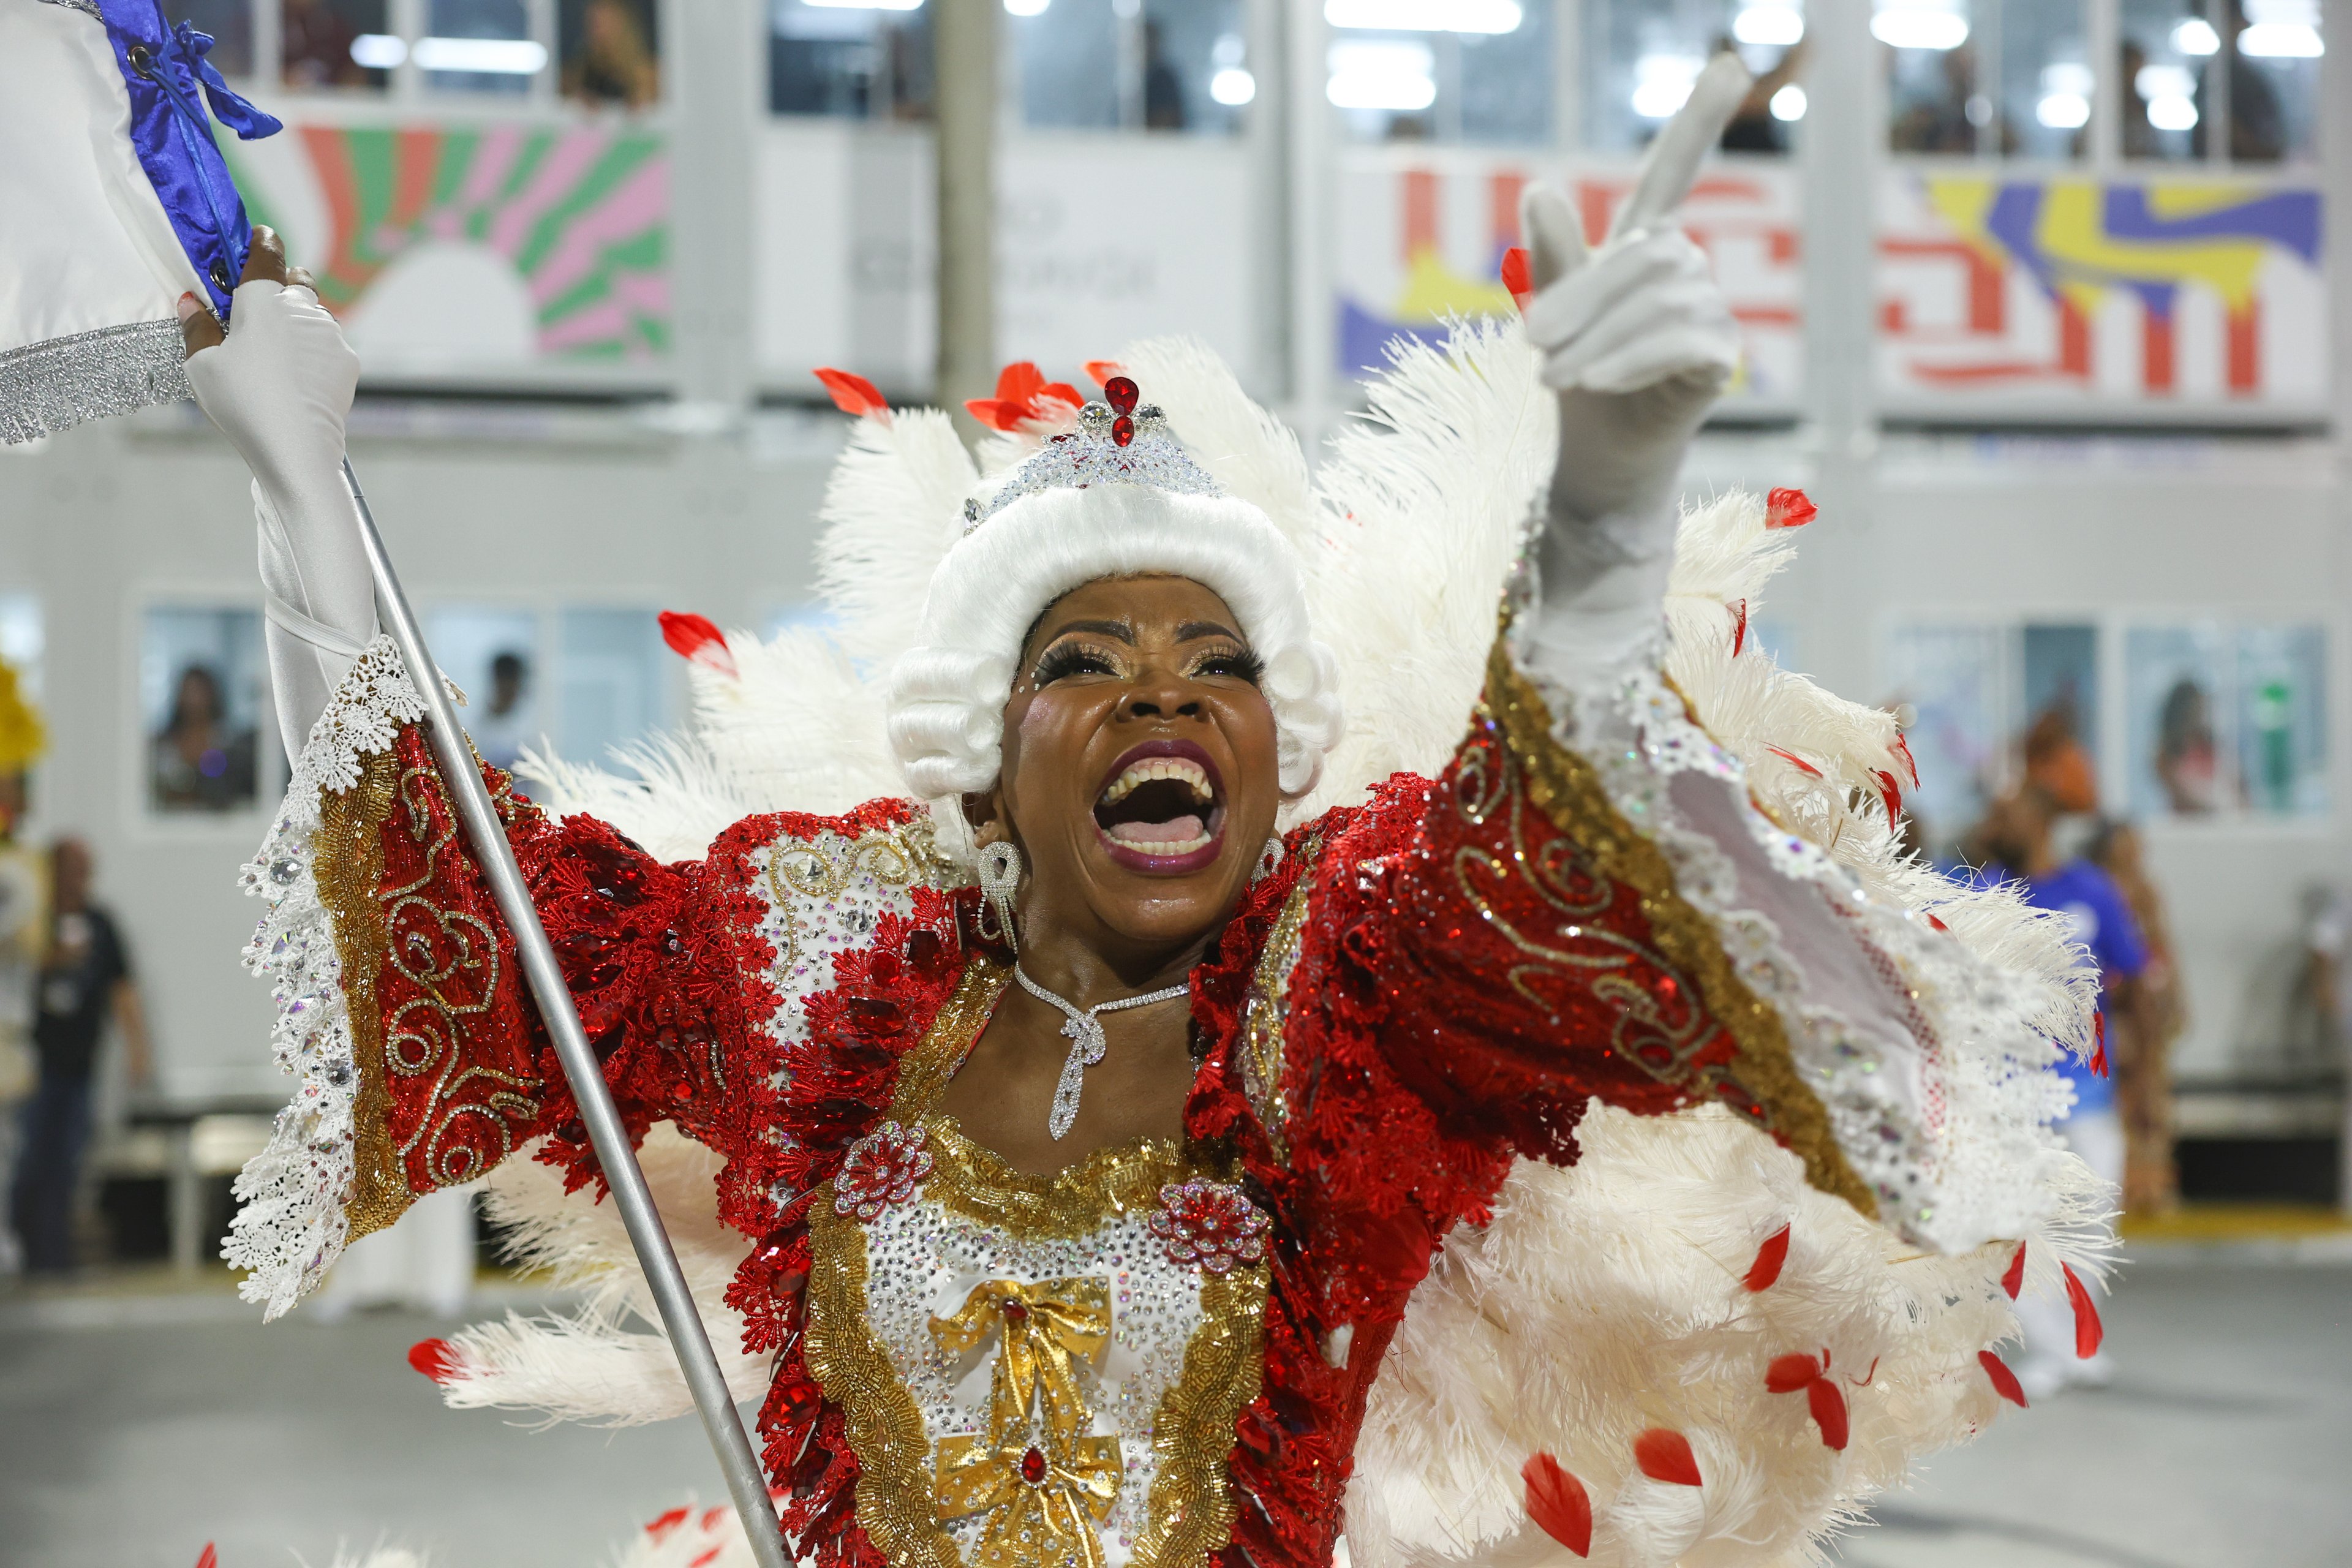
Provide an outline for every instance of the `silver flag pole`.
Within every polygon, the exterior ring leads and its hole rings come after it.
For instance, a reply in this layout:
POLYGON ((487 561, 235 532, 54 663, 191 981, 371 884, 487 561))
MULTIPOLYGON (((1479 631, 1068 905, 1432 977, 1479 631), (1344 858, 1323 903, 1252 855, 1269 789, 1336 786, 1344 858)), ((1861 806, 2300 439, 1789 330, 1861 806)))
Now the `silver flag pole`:
POLYGON ((760 1568, 791 1568, 765 1479, 715 1356, 710 1342, 516 859, 349 459, 342 469, 375 584, 378 609, 425 708, 425 731, 442 778, 488 886, 514 939, 520 965, 551 1038, 610 1191, 656 1301, 667 1339, 681 1366, 760 1568))

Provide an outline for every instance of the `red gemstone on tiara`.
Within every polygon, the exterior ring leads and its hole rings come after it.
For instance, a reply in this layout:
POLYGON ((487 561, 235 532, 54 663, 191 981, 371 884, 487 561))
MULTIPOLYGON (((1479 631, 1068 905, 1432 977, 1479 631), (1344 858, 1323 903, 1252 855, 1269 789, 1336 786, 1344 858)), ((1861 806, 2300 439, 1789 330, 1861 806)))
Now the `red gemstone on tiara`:
POLYGON ((1110 378, 1104 385, 1105 399, 1118 415, 1125 416, 1132 413, 1139 401, 1139 388, 1132 379, 1122 375, 1110 378))
POLYGON ((1134 420, 1126 414, 1122 414, 1112 422, 1111 436, 1115 444, 1122 447, 1131 444, 1136 433, 1134 420))

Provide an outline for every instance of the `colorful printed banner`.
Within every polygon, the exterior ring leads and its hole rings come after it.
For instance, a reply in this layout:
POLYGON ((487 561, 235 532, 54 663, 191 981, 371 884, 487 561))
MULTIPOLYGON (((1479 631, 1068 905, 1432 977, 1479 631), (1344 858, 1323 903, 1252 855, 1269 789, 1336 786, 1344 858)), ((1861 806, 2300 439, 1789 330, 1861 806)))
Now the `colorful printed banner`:
POLYGON ((1881 387, 1903 402, 1978 396, 2150 404, 2189 401, 2315 407, 2326 395, 2327 374, 2320 199, 2317 191, 2212 179, 2104 184, 2080 178, 2021 178, 1895 171, 1881 192, 1881 387))
MULTIPOLYGON (((1352 376, 1382 365, 1384 346, 1399 335, 1434 337, 1449 316, 1507 311, 1513 306, 1497 276, 1502 252, 1517 242, 1518 195, 1531 178, 1559 179, 1582 214, 1589 237, 1598 240, 1633 184, 1636 164, 1580 164, 1568 171, 1509 159, 1447 158, 1444 168, 1396 164, 1383 155, 1346 169, 1341 181, 1337 315, 1338 369, 1352 376)), ((1684 211, 1688 232, 1710 255, 1746 335, 1746 359, 1733 395, 1777 404, 1791 401, 1799 388, 1801 353, 1797 187, 1793 170, 1780 164, 1738 164, 1721 167, 1698 182, 1684 211)))
POLYGON ((317 276, 322 299, 349 323, 372 363, 400 368, 486 369, 523 361, 643 363, 666 353, 670 340, 669 163, 664 136, 638 129, 514 125, 360 127, 292 123, 278 143, 232 149, 231 157, 257 220, 279 226, 317 276))

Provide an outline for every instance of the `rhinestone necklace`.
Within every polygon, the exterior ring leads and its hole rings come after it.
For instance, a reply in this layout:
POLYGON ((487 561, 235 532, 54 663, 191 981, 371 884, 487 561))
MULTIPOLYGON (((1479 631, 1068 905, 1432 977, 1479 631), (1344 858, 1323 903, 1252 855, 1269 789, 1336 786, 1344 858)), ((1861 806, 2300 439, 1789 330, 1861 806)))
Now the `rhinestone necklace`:
POLYGON ((1101 1014, 1158 1004, 1187 994, 1189 981, 1131 997, 1108 1002, 1084 1010, 1030 979, 1016 963, 1013 977, 1027 993, 1060 1010, 1066 1016, 1060 1032, 1074 1041, 1059 1076, 1047 1126, 1052 1139, 1058 1142, 1068 1132, 1078 1110, 1085 1068, 1100 1063, 1107 1050, 1107 1037, 1098 1018, 1101 1014))

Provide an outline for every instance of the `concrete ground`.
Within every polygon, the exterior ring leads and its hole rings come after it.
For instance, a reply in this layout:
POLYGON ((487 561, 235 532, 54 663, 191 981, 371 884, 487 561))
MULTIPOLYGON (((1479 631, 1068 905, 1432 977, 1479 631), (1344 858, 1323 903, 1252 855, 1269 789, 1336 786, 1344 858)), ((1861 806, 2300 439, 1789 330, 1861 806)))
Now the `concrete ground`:
MULTIPOLYGON (((0 1301, 0 1560, 13 1568, 191 1568, 205 1541, 217 1542, 222 1568, 326 1567, 339 1549, 393 1543, 429 1549, 436 1568, 588 1568, 606 1563, 627 1531, 688 1494, 721 1495, 701 1434, 688 1422, 621 1430, 520 1430, 494 1412, 448 1412, 404 1360, 408 1344, 450 1325, 408 1315, 362 1316, 331 1327, 297 1318, 265 1328, 218 1289, 191 1295, 100 1290, 0 1301)), ((2106 1314, 2120 1375, 2111 1390, 2066 1395, 2003 1420, 1980 1442, 1942 1457, 1840 1550, 1842 1568, 2334 1568, 2352 1559, 2352 1258, 2239 1250, 2145 1255, 2106 1314)))

